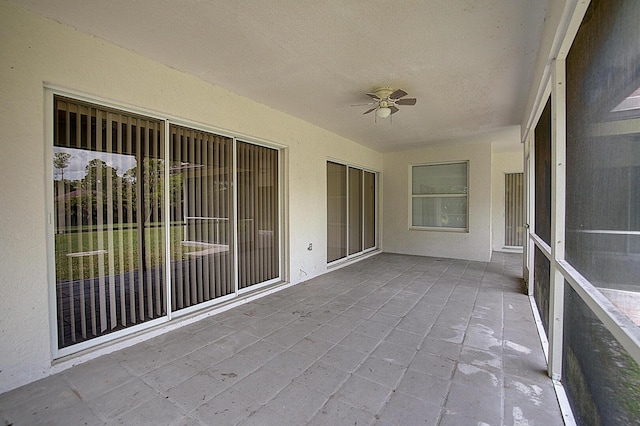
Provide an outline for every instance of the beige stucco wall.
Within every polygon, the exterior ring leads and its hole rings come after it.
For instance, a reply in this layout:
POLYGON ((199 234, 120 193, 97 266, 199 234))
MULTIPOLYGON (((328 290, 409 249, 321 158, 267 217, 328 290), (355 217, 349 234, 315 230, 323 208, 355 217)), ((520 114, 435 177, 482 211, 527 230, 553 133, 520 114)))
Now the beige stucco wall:
POLYGON ((2 148, 0 159, 0 298, 0 393, 51 373, 50 327, 47 235, 52 231, 47 221, 47 185, 51 184, 50 148, 44 123, 46 110, 53 107, 45 103, 44 86, 50 84, 94 97, 173 117, 183 118, 209 126, 277 143, 286 147, 288 163, 286 184, 288 195, 287 207, 290 261, 288 274, 292 282, 298 282, 326 272, 326 159, 330 157, 375 170, 382 170, 382 155, 310 124, 249 100, 96 38, 2 2, 0 7, 0 129, 2 148), (306 249, 313 242, 313 251, 306 249))
POLYGON ((512 173, 523 173, 523 147, 520 143, 517 151, 507 152, 494 152, 492 156, 492 247, 493 251, 503 251, 505 240, 505 174, 512 173))
POLYGON ((480 261, 488 261, 491 255, 492 171, 492 144, 499 145, 517 143, 519 131, 518 126, 487 134, 463 141, 451 141, 433 148, 406 151, 386 154, 384 158, 384 192, 383 213, 385 218, 383 231, 384 251, 389 252, 466 259, 480 261), (462 161, 469 161, 469 232, 462 233, 458 232, 413 230, 409 230, 409 197, 410 165, 462 161))

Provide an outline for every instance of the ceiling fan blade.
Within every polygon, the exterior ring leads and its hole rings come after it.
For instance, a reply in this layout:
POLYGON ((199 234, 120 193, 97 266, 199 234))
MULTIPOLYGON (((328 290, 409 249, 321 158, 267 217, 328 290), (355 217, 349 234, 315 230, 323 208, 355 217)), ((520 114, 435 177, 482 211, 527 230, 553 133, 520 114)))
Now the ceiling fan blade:
POLYGON ((362 115, 367 114, 377 109, 379 107, 375 106, 377 107, 372 108, 367 111, 363 113, 364 114, 362 115))
POLYGON ((352 106, 360 106, 373 105, 378 103, 376 102, 369 102, 369 103, 353 104, 350 105, 352 106))
POLYGON ((397 90, 390 94, 389 97, 391 99, 398 99, 403 97, 407 95, 408 93, 400 89, 397 89, 397 90))
POLYGON ((395 106, 391 105, 393 106, 388 107, 391 109, 391 114, 393 114, 399 111, 399 109, 395 106))
POLYGON ((371 93, 367 93, 366 95, 372 98, 377 101, 381 100, 380 99, 376 94, 371 93))
POLYGON ((416 98, 408 98, 404 99, 400 99, 395 101, 396 104, 399 105, 415 105, 417 100, 416 98))

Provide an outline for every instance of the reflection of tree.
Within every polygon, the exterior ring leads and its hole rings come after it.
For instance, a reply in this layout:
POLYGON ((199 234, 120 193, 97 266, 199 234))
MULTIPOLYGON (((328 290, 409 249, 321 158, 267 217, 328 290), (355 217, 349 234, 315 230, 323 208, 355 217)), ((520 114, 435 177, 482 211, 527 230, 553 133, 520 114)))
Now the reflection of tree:
MULTIPOLYGON (((99 159, 93 159, 85 166, 86 174, 84 180, 85 187, 99 189, 97 188, 103 189, 109 180, 115 183, 119 179, 116 169, 107 165, 107 163, 99 159)), ((106 192, 106 190, 102 192, 106 192)))
POLYGON ((173 161, 171 165, 171 171, 169 179, 170 205, 171 209, 175 209, 177 207, 182 207, 183 179, 183 174, 180 170, 180 165, 181 165, 179 161, 173 161))
POLYGON ((64 169, 68 167, 70 162, 71 154, 64 152, 55 152, 53 162, 55 168, 59 170, 61 174, 61 180, 64 181, 64 169))
POLYGON ((127 191, 131 185, 127 185, 117 173, 116 169, 99 159, 92 159, 85 167, 86 174, 82 180, 74 182, 75 186, 74 197, 68 201, 68 206, 74 211, 83 215, 77 221, 83 224, 97 224, 100 211, 104 221, 110 209, 114 223, 122 223, 127 222, 127 215, 135 211, 130 204, 127 191))
MULTIPOLYGON (((146 158, 143 161, 142 174, 143 196, 144 224, 148 223, 153 216, 159 221, 162 205, 163 193, 164 189, 162 176, 164 163, 162 159, 146 158)), ((127 171, 122 178, 131 183, 134 189, 134 193, 137 194, 138 173, 138 167, 136 166, 127 171)))
MULTIPOLYGON (((120 176, 115 168, 98 158, 94 158, 86 164, 84 177, 79 180, 64 181, 64 186, 56 187, 56 199, 59 206, 64 205, 64 213, 67 218, 65 226, 93 226, 110 222, 114 224, 135 224, 138 220, 138 212, 142 215, 141 219, 147 224, 161 221, 163 214, 164 184, 163 172, 165 160, 153 158, 143 158, 141 172, 138 167, 133 167, 120 176)), ((170 175, 169 182, 170 197, 172 208, 181 202, 182 184, 182 173, 170 175)), ((67 167, 71 155, 67 154, 54 160, 56 169, 67 167)), ((63 213, 57 208, 56 214, 63 213)))

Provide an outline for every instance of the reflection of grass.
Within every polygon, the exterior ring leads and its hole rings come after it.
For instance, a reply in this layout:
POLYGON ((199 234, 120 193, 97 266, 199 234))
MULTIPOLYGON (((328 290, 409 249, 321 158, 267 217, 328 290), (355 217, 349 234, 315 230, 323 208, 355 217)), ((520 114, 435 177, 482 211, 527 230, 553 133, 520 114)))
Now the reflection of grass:
POLYGON ((640 366, 627 356, 630 365, 627 376, 628 381, 623 398, 623 404, 631 418, 640 419, 640 366))
MULTIPOLYGON (((96 277, 100 275, 100 257, 102 257, 102 275, 110 275, 110 266, 115 274, 138 270, 138 230, 134 228, 123 228, 110 231, 100 231, 59 234, 55 235, 56 263, 56 281, 96 277), (97 254, 77 257, 68 257, 69 253, 89 252, 98 250, 106 250, 107 254, 101 256, 97 254), (111 233, 112 249, 109 245, 109 235, 111 233), (101 245, 98 237, 102 239, 101 245)), ((144 265, 146 269, 161 266, 164 262, 163 227, 146 227, 144 231, 145 259, 144 265)), ((190 251, 180 245, 183 238, 183 226, 172 226, 170 232, 171 244, 174 248, 171 254, 171 261, 181 259, 184 251, 190 251)))
POLYGON ((609 351, 605 351, 606 357, 599 351, 600 366, 604 369, 617 372, 614 376, 615 377, 610 386, 619 399, 621 412, 618 416, 625 421, 618 424, 626 424, 627 419, 631 424, 632 419, 640 420, 640 366, 631 358, 627 352, 613 336, 603 325, 596 329, 596 334, 601 338, 603 342, 607 342, 609 351))
POLYGON ((587 380, 582 371, 580 362, 574 353, 573 349, 570 345, 564 347, 565 354, 564 355, 565 359, 563 365, 563 375, 562 380, 569 391, 569 396, 573 404, 572 408, 578 420, 590 419, 594 425, 601 425, 602 423, 597 407, 593 399, 587 380))
POLYGON ((580 299, 574 291, 570 289, 565 300, 566 306, 570 306, 565 314, 565 338, 563 372, 563 381, 570 397, 575 414, 583 421, 592 424, 610 424, 623 425, 638 424, 637 419, 640 419, 640 367, 588 307, 580 299))

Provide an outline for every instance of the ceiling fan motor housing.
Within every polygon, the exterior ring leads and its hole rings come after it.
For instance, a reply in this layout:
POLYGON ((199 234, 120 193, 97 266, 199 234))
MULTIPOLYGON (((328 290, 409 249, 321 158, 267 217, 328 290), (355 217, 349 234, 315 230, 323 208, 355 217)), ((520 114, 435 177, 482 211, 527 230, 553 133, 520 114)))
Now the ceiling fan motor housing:
POLYGON ((384 87, 377 89, 373 92, 379 99, 384 100, 388 99, 389 96, 393 93, 393 89, 388 87, 384 87))

